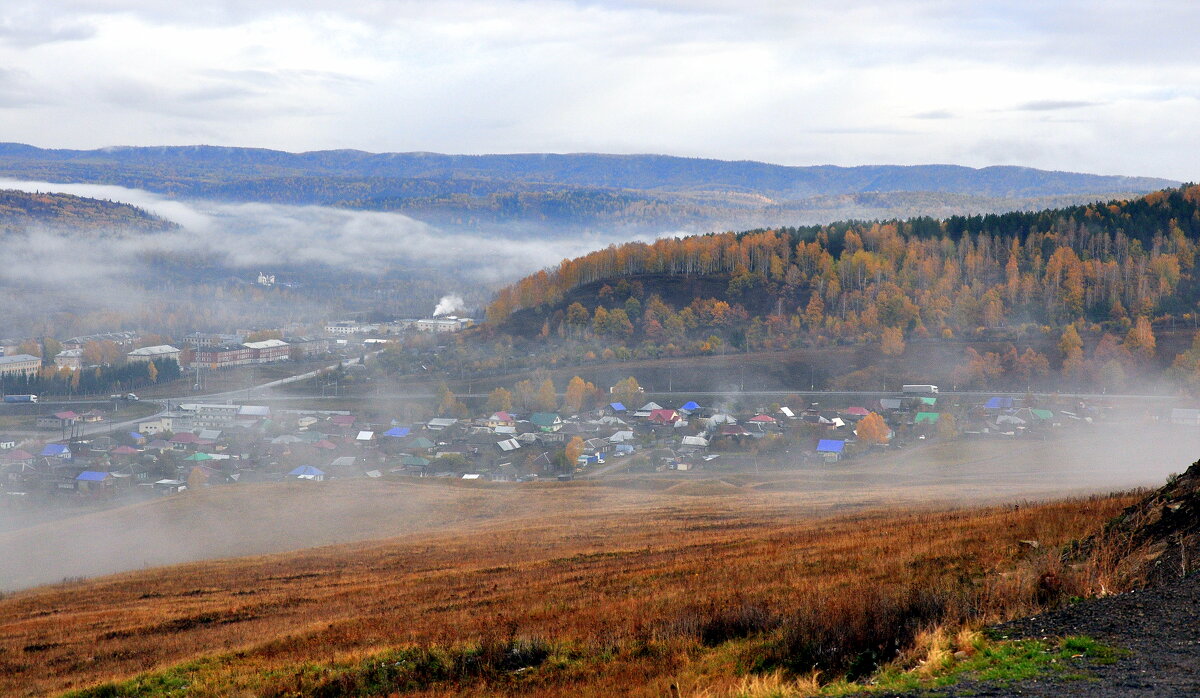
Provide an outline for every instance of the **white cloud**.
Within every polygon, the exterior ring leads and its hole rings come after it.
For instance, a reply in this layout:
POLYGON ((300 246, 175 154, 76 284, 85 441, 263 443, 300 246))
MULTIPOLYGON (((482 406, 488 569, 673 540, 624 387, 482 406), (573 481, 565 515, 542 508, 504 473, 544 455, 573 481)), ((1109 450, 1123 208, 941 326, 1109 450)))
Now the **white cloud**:
POLYGON ((827 0, 799 3, 752 0, 453 0, 431 3, 409 0, 296 0, 160 2, 152 0, 8 0, 0 10, 0 65, 42 87, 37 99, 0 81, 0 126, 7 139, 60 147, 205 143, 303 150, 334 148, 460 152, 588 151, 653 152, 804 164, 956 162, 974 166, 1011 162, 1049 168, 1197 179, 1193 158, 1200 136, 1174 120, 1195 115, 1200 97, 1200 44, 1192 36, 1200 6, 1183 0, 1083 2, 906 0, 890 3, 827 0))

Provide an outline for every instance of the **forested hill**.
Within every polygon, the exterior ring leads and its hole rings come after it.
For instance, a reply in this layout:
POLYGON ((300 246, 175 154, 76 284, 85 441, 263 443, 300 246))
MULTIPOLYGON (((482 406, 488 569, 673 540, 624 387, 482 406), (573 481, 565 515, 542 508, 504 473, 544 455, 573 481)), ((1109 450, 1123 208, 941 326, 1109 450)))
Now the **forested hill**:
POLYGON ((559 154, 457 155, 430 153, 372 153, 350 150, 293 153, 263 149, 198 146, 176 147, 123 147, 94 150, 49 150, 13 143, 0 145, 0 176, 55 182, 116 184, 170 195, 235 201, 258 201, 396 211, 432 222, 465 225, 517 222, 579 227, 601 225, 637 228, 703 230, 828 221, 843 217, 890 217, 1015 210, 1146 192, 1178 184, 1164 179, 1055 172, 1019 167, 972 168, 946 165, 833 167, 796 167, 746 161, 727 161, 654 155, 559 154))
POLYGON ((747 349, 881 341, 896 348, 911 338, 988 336, 993 331, 1029 326, 1035 334, 1068 327, 1120 336, 1136 327, 1142 334, 1117 348, 1135 357, 1150 325, 1168 318, 1194 324, 1197 305, 1196 255, 1200 240, 1200 185, 1160 191, 1137 199, 1030 213, 827 225, 692 236, 613 246, 561 264, 502 289, 488 309, 488 322, 501 333, 617 345, 633 355, 704 352, 721 345, 747 349))
POLYGON ((36 225, 54 228, 67 228, 75 230, 113 230, 147 232, 162 231, 176 226, 172 223, 129 204, 57 193, 35 193, 13 190, 0 190, 0 233, 23 229, 36 225))

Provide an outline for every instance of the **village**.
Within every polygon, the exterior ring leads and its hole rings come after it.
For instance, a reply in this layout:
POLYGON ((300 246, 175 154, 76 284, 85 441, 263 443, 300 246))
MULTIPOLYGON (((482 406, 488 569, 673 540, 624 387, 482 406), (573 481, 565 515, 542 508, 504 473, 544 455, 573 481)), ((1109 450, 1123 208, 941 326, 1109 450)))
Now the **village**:
MULTIPOLYGON (((1105 420, 1111 410, 1076 403, 1071 410, 1038 406, 1034 400, 999 395, 979 402, 934 394, 881 397, 868 403, 829 408, 809 401, 791 406, 777 402, 752 409, 702 405, 697 400, 657 401, 639 391, 633 378, 623 388, 626 396, 591 409, 550 411, 484 410, 472 416, 441 416, 419 421, 394 419, 367 400, 359 410, 327 410, 250 404, 187 402, 125 430, 76 437, 72 428, 96 415, 65 410, 43 418, 50 433, 39 439, 0 438, 0 486, 7 507, 34 508, 73 502, 100 502, 170 495, 206 487, 283 480, 318 482, 348 478, 440 478, 462 481, 523 482, 644 474, 686 475, 747 469, 835 469, 843 462, 933 442, 960 439, 1051 439, 1061 432, 1091 428, 1105 420)), ((1200 424, 1200 411, 1176 408, 1161 416, 1162 422, 1193 427, 1200 424)))
POLYGON ((898 393, 769 394, 739 391, 717 397, 708 393, 648 392, 631 376, 604 391, 576 376, 562 393, 539 371, 508 389, 460 401, 443 383, 436 396, 400 404, 373 396, 368 386, 388 373, 385 349, 420 368, 446 348, 432 338, 470 326, 469 318, 445 317, 394 323, 328 322, 311 336, 284 331, 187 334, 179 347, 127 332, 40 343, 39 349, 56 348, 53 370, 6 341, 0 369, 6 379, 6 416, 0 423, 0 501, 9 510, 39 510, 69 504, 106 504, 241 483, 295 480, 434 478, 464 482, 556 481, 624 476, 691 477, 754 470, 834 469, 843 463, 956 440, 1052 439, 1110 422, 1148 421, 1181 427, 1200 425, 1200 412, 1165 402, 1151 408, 1091 402, 1067 396, 940 394, 936 385, 913 385, 898 393), (293 394, 253 400, 189 393, 205 386, 205 376, 230 375, 239 367, 286 364, 286 376, 319 364, 293 394), (13 392, 13 375, 32 387, 52 376, 99 375, 102 369, 84 358, 109 360, 125 379, 106 400, 55 403, 52 396, 13 392), (143 399, 128 389, 143 385, 163 392, 143 399))

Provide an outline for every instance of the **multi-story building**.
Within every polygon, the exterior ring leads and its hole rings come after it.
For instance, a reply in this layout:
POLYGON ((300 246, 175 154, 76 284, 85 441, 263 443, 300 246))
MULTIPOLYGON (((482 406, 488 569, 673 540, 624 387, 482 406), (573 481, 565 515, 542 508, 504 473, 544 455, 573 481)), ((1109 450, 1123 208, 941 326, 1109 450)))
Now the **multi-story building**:
POLYGON ((196 347, 210 347, 242 344, 245 340, 245 335, 234 333, 234 334, 194 332, 184 337, 184 343, 196 347))
POLYGON ((190 403, 179 405, 178 411, 172 415, 173 427, 175 432, 186 431, 191 431, 204 428, 227 428, 237 423, 237 418, 240 406, 233 404, 215 404, 190 403))
POLYGON ((327 334, 341 336, 347 336, 357 334, 367 334, 379 331, 380 326, 376 324, 362 324, 350 322, 337 322, 326 325, 324 329, 327 334))
POLYGON ((295 337, 287 337, 285 341, 301 356, 314 356, 328 353, 330 350, 330 341, 325 338, 319 338, 304 336, 297 336, 295 337))
POLYGON ((245 343, 241 346, 251 349, 253 353, 252 363, 268 363, 289 360, 290 344, 278 339, 268 339, 262 341, 245 343))
POLYGON ((36 374, 41 367, 42 363, 41 358, 27 354, 17 354, 9 356, 0 356, 0 377, 21 375, 22 376, 36 374))
POLYGON ((57 368, 66 368, 73 371, 82 369, 82 349, 65 349, 55 356, 54 361, 57 368))
POLYGON ((254 359, 254 350, 244 345, 225 345, 196 348, 191 363, 192 367, 200 366, 212 369, 218 369, 253 363, 254 359))
POLYGON ((169 359, 179 362, 181 350, 170 345, 156 345, 158 346, 144 347, 127 353, 127 359, 130 363, 141 362, 148 362, 158 360, 169 359))

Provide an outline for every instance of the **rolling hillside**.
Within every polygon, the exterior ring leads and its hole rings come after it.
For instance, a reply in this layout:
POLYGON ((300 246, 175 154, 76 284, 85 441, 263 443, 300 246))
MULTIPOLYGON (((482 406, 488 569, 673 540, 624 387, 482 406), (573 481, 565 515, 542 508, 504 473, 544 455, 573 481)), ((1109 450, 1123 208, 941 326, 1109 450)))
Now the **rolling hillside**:
POLYGON ((119 230, 125 232, 153 232, 171 229, 176 225, 136 207, 123 203, 56 193, 32 193, 14 190, 0 190, 0 232, 10 232, 36 226, 84 231, 119 230))
MULTIPOLYGON (((1197 326, 1196 252, 1200 250, 1200 187, 1192 186, 1101 204, 998 215, 861 222, 690 236, 614 246, 563 262, 502 289, 487 310, 492 330, 549 353, 554 360, 631 359, 843 345, 870 346, 901 370, 907 344, 945 340, 1009 342, 1007 346, 967 353, 960 368, 949 364, 943 377, 960 386, 1019 389, 1052 378, 1056 386, 1119 389, 1147 372, 1155 374, 1174 362, 1172 378, 1200 386, 1200 345, 1181 355, 1159 353, 1156 333, 1193 332, 1197 326)), ((882 367, 876 366, 844 387, 880 385, 882 367)))

